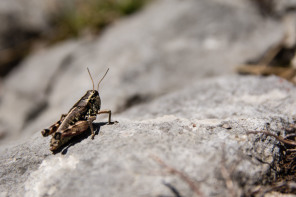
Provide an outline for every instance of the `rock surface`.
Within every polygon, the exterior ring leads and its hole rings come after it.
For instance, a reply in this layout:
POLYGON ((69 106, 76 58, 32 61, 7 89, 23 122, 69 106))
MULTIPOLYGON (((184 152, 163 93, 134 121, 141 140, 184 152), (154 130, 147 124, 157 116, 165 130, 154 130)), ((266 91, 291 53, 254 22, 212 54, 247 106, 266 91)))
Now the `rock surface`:
POLYGON ((159 96, 187 86, 202 78, 232 73, 235 66, 262 53, 265 49, 282 38, 283 34, 281 23, 266 18, 262 18, 258 11, 247 1, 194 1, 165 0, 155 2, 140 13, 118 22, 108 29, 101 37, 87 40, 70 41, 32 55, 16 69, 11 74, 4 82, 0 105, 0 132, 5 132, 14 139, 22 134, 29 135, 56 121, 57 116, 68 111, 71 107, 86 91, 92 87, 85 66, 89 66, 96 81, 109 66, 111 71, 101 85, 101 95, 103 102, 103 108, 108 108, 116 112, 120 112, 136 103, 147 102, 159 96))
POLYGON ((231 175, 237 195, 245 193, 255 184, 267 182, 275 175, 271 167, 278 159, 279 155, 277 143, 273 138, 256 135, 246 135, 246 131, 253 130, 261 131, 268 122, 272 132, 280 132, 291 119, 291 115, 295 115, 296 98, 295 87, 289 83, 276 77, 261 78, 254 77, 228 76, 203 80, 185 89, 164 96, 150 103, 139 105, 121 114, 112 117, 120 123, 113 125, 105 125, 94 123, 98 133, 93 141, 86 136, 74 142, 55 155, 49 151, 49 138, 44 138, 38 133, 34 134, 31 138, 24 142, 2 146, 0 150, 0 186, 1 196, 153 196, 174 196, 172 188, 176 189, 181 196, 194 196, 193 190, 179 177, 169 173, 152 158, 156 156, 162 160, 168 165, 188 175, 197 184, 200 191, 204 196, 229 196, 229 191, 226 186, 221 171, 222 166, 229 170, 236 165, 231 175))
POLYGON ((56 1, 50 1, 46 0, 42 1, 34 0, 29 0, 25 1, 19 0, 2 0, 0 3, 0 19, 1 23, 0 30, 0 77, 2 77, 11 70, 11 67, 19 61, 28 51, 32 47, 34 39, 42 34, 46 34, 46 32, 49 32, 50 26, 50 14, 52 16, 56 1))
POLYGON ((154 158, 159 158, 169 166, 187 175, 195 184, 204 196, 223 196, 248 194, 254 185, 267 183, 275 178, 274 166, 279 159, 279 148, 275 139, 260 135, 247 135, 247 131, 252 130, 261 131, 269 122, 271 132, 278 134, 292 121, 295 115, 296 99, 295 87, 288 82, 277 77, 247 77, 233 75, 233 67, 264 52, 265 49, 281 39, 283 35, 280 22, 262 17, 252 4, 243 0, 182 1, 176 0, 162 0, 154 2, 140 13, 118 22, 108 29, 101 37, 67 41, 29 56, 24 62, 8 76, 1 91, 0 110, 0 134, 6 132, 8 137, 1 141, 0 152, 0 197, 13 196, 146 196, 194 196, 194 192, 186 182, 179 176, 170 172, 154 158), (94 124, 97 132, 95 139, 91 141, 89 133, 78 137, 56 154, 49 152, 49 139, 41 136, 40 131, 54 122, 74 104, 92 85, 86 70, 88 65, 96 83, 109 65, 111 70, 100 86, 102 107, 113 110, 113 119, 120 123, 112 125, 105 125, 106 117, 100 116, 94 124), (232 189, 225 183, 230 180, 234 183, 232 189))

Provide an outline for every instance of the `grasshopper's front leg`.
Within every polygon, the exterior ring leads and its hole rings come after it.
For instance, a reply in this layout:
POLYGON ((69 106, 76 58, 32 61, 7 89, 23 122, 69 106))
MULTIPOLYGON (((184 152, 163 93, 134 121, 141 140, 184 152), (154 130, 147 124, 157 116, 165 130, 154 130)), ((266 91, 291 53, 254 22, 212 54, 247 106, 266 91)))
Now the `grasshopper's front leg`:
POLYGON ((91 135, 92 133, 91 138, 92 139, 94 139, 95 134, 94 131, 92 122, 96 119, 96 116, 89 116, 88 119, 88 123, 91 130, 91 135))
MULTIPOLYGON (((90 129, 91 129, 91 137, 93 140, 95 135, 92 122, 96 119, 96 116, 90 116, 86 119, 88 119, 90 129)), ((101 110, 97 112, 97 115, 107 113, 109 114, 108 119, 108 124, 111 124, 111 110, 101 110)))
MULTIPOLYGON (((86 119, 88 119, 89 126, 91 130, 91 139, 94 139, 95 134, 94 131, 92 122, 95 120, 96 120, 96 116, 90 116, 86 119)), ((98 114, 108 113, 109 115, 108 120, 108 124, 111 124, 111 110, 101 110, 96 114, 100 115, 98 114)))
POLYGON ((59 127, 61 123, 67 115, 68 114, 62 114, 60 120, 55 123, 52 125, 47 129, 43 129, 41 132, 41 134, 45 137, 46 137, 57 131, 57 130, 59 127))
POLYGON ((100 115, 98 114, 108 113, 109 115, 108 120, 108 124, 111 124, 111 110, 100 110, 100 112, 99 110, 97 114, 100 115))

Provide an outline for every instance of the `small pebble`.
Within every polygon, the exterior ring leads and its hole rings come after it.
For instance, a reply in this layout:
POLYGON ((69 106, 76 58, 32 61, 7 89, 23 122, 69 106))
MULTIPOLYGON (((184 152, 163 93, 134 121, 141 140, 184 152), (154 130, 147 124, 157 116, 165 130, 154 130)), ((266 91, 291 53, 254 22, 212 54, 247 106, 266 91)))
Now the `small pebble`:
POLYGON ((230 125, 225 123, 225 124, 222 125, 222 128, 228 129, 232 129, 230 125))

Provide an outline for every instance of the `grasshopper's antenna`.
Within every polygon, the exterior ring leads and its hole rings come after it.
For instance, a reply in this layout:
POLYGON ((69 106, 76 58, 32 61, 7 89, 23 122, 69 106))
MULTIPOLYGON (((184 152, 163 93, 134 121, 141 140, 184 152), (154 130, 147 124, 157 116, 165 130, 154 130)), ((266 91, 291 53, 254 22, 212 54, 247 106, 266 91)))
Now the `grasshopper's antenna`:
POLYGON ((88 66, 87 69, 92 82, 93 88, 94 91, 94 82, 89 70, 88 66))
POLYGON ((99 90, 99 86, 101 82, 104 78, 108 72, 109 71, 109 67, 106 72, 100 81, 99 80, 98 87, 98 92, 99 90))

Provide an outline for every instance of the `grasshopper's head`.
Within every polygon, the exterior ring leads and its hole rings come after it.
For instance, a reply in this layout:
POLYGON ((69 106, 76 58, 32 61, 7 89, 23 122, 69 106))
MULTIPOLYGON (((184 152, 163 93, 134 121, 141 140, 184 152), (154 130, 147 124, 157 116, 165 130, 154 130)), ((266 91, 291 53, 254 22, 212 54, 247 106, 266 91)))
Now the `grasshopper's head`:
POLYGON ((106 72, 99 82, 98 85, 97 90, 94 89, 94 83, 92 77, 88 68, 87 69, 89 74, 93 85, 93 90, 89 90, 87 91, 87 95, 89 95, 89 102, 91 103, 92 113, 94 113, 95 116, 100 109, 101 105, 101 100, 99 94, 99 86, 101 82, 104 78, 108 72, 109 71, 109 67, 106 72))

